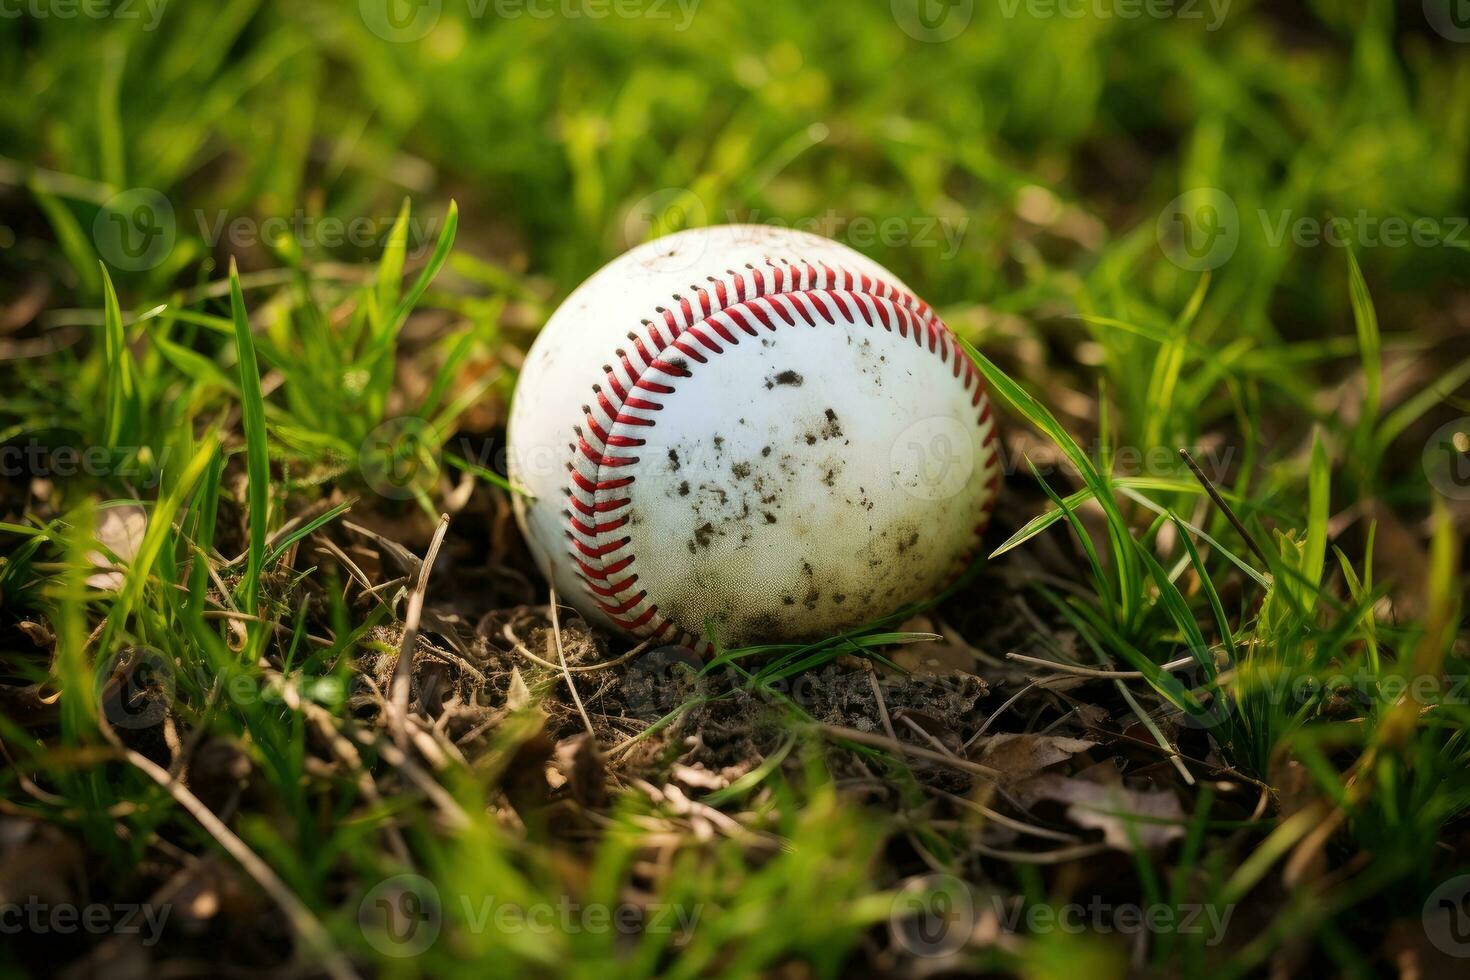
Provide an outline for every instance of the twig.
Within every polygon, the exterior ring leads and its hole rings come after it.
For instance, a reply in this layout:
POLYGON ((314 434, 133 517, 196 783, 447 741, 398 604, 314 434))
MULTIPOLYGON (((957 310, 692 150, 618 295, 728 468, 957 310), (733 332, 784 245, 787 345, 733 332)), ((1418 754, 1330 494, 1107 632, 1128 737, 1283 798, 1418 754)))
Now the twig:
POLYGON ((201 723, 195 725, 189 736, 187 741, 171 763, 169 770, 169 777, 183 781, 188 772, 188 764, 208 728, 202 721, 214 707, 222 690, 222 682, 220 674, 215 676, 201 712, 201 723))
POLYGON ((926 730, 901 710, 899 719, 923 739, 944 755, 952 759, 958 757, 936 737, 926 730))
MULTIPOLYGON (((358 790, 371 805, 382 807, 383 800, 375 781, 354 744, 338 728, 339 720, 314 702, 304 701, 300 703, 302 711, 315 726, 332 753, 356 776, 358 790)), ((384 832, 390 849, 399 862, 410 868, 414 866, 410 851, 396 823, 391 821, 385 821, 384 832)))
POLYGON ((583 720, 592 743, 596 746, 597 740, 595 731, 583 704, 570 672, 567 667, 559 622, 557 593, 553 584, 550 589, 550 613, 552 624, 554 641, 560 667, 574 702, 583 720))
POLYGON ((931 787, 928 791, 949 800, 957 805, 981 814, 993 822, 1025 834, 1066 843, 1080 843, 1081 839, 1075 835, 1029 824, 1006 815, 973 800, 931 787))
MULTIPOLYGON (((214 564, 196 545, 194 550, 198 551, 200 559, 204 561, 207 574, 216 587, 221 598, 220 602, 221 608, 228 612, 239 613, 240 611, 235 605, 229 588, 225 585, 214 564)), ((243 648, 248 634, 246 628, 237 619, 226 619, 232 634, 238 643, 229 644, 231 649, 237 652, 243 648)))
POLYGON ((454 744, 446 738, 441 737, 438 727, 424 724, 424 720, 416 717, 408 719, 412 730, 411 735, 420 754, 437 772, 446 769, 455 762, 464 769, 469 767, 468 761, 454 744))
POLYGON ((1079 709, 1075 705, 1060 715, 1037 734, 1046 735, 1069 719, 1079 709))
POLYGON ((964 759, 900 741, 842 726, 826 724, 818 724, 817 729, 830 736, 903 755, 908 755, 947 766, 975 775, 991 778, 999 777, 1001 773, 996 769, 968 761, 964 759))
POLYGON ((873 692, 882 724, 888 736, 897 742, 897 739, 881 688, 876 679, 876 672, 873 668, 870 661, 864 660, 863 662, 868 665, 868 680, 873 692))
POLYGON ((101 732, 123 755, 126 760, 160 786, 195 819, 272 899, 281 909, 304 944, 320 956, 322 966, 331 977, 341 980, 358 976, 344 955, 336 948, 324 926, 280 877, 187 788, 160 766, 141 754, 125 746, 105 719, 99 719, 101 732))
MULTIPOLYGON (((1082 667, 1010 652, 1006 654, 1006 659, 1037 665, 1059 672, 1078 676, 1107 679, 1145 679, 1146 675, 1140 671, 1119 671, 1082 667)), ((1198 662, 1193 656, 1188 656, 1160 665, 1160 670, 1166 672, 1182 669, 1198 662)))
POLYGON ((982 725, 962 746, 962 750, 968 750, 973 743, 983 736, 993 722, 998 717, 1023 696, 1037 686, 1039 682, 1032 681, 1008 699, 993 712, 982 725))
POLYGON ((376 740, 368 731, 356 731, 352 734, 360 744, 376 750, 385 762, 396 769, 434 804, 454 829, 463 829, 473 824, 466 812, 441 784, 390 743, 376 740))
MULTIPOLYGON (((589 673, 611 668, 622 664, 646 651, 654 641, 650 639, 643 642, 617 658, 588 665, 572 665, 565 668, 569 673, 589 673)), ((511 644, 514 651, 542 667, 552 670, 562 670, 561 666, 538 656, 530 651, 513 632, 511 625, 507 623, 503 628, 502 635, 511 644)))
POLYGON ((1232 508, 1225 500, 1208 477, 1199 466, 1187 449, 1182 448, 1178 451, 1185 462, 1212 500, 1221 510, 1256 556, 1262 563, 1265 570, 1269 571, 1271 564, 1265 552, 1232 508))
POLYGON ((1109 845, 1105 843, 1086 844, 1044 852, 1028 852, 994 849, 977 842, 973 844, 976 851, 986 856, 1014 863, 1029 864, 1055 864, 1103 853, 1109 849, 1109 845))
POLYGON ((45 790, 31 780, 27 774, 23 771, 2 740, 0 743, 0 755, 8 764, 8 768, 16 775, 18 784, 30 795, 44 803, 54 806, 60 806, 66 802, 63 797, 45 790))
POLYGON ((1116 688, 1134 712, 1139 721, 1152 735, 1160 748, 1166 753, 1171 763, 1189 786, 1195 785, 1196 779, 1182 760, 1179 750, 1169 742, 1157 724, 1138 702, 1121 680, 1114 682, 1116 688))
MULTIPOLYGON (((292 634, 292 629, 277 621, 228 609, 203 610, 200 615, 204 620, 227 620, 233 622, 258 623, 272 628, 278 633, 292 634)), ((335 645, 334 639, 304 633, 306 640, 314 645, 325 648, 335 645)))
POLYGON ((407 726, 408 705, 411 682, 414 649, 416 645, 429 578, 449 525, 449 515, 445 514, 441 517, 420 569, 414 589, 410 596, 405 616, 404 629, 391 689, 392 717, 396 746, 406 752, 409 741, 407 726))
POLYGON ((370 596, 381 603, 385 601, 379 593, 407 584, 410 580, 410 576, 401 576, 363 590, 361 594, 364 596, 370 596))
POLYGON ((685 702, 664 718, 660 719, 660 724, 652 725, 640 732, 627 738, 605 752, 605 760, 611 764, 632 748, 659 730, 670 727, 681 719, 689 710, 708 702, 703 698, 695 698, 685 702))
POLYGON ((319 549, 325 551, 344 566, 349 573, 349 577, 356 578, 362 585, 366 592, 372 592, 375 587, 367 576, 352 558, 345 553, 336 543, 327 538, 323 538, 314 543, 319 549))
MULTIPOLYGON (((277 544, 308 519, 312 519, 330 509, 328 501, 324 499, 301 513, 288 520, 279 528, 268 536, 265 543, 267 554, 273 551, 277 544)), ((224 563, 228 567, 232 567, 245 561, 248 556, 248 551, 228 560, 224 563)), ((351 503, 343 512, 351 512, 351 503)), ((352 503, 356 503, 356 498, 352 498, 352 503)))

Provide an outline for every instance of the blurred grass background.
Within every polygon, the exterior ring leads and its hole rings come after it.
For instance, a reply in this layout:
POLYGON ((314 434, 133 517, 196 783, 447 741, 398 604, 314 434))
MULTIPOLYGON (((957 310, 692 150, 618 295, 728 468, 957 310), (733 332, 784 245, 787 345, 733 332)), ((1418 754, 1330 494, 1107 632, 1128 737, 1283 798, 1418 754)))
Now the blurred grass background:
MULTIPOLYGON (((834 235, 899 218, 895 236, 851 236, 966 326, 977 330, 1015 313, 1046 322, 1075 312, 1167 324, 1195 288, 1196 271, 1175 267, 1157 245, 1160 215, 1179 194, 1218 187, 1237 208, 1240 242, 1199 311, 1197 339, 1220 346, 1338 338, 1347 314, 1346 264, 1338 247, 1301 247, 1279 231, 1299 218, 1427 216, 1460 246, 1373 248, 1363 260, 1387 307, 1383 319, 1410 335, 1455 313, 1435 297, 1462 281, 1467 236, 1445 222, 1464 208, 1470 117, 1464 47, 1439 35, 1417 3, 1331 1, 1179 6, 1192 16, 1037 16, 1048 4, 939 3, 942 42, 922 41, 921 4, 779 7, 707 2, 631 4, 643 16, 589 16, 596 4, 544 4, 386 3, 408 26, 393 29, 372 5, 235 1, 203 8, 167 4, 152 31, 142 5, 135 20, 21 19, 0 56, 10 98, 0 112, 7 180, 40 191, 42 208, 18 212, 5 256, 19 284, 30 269, 69 288, 76 307, 101 300, 96 229, 151 191, 171 203, 173 246, 151 269, 122 277, 124 297, 155 297, 184 272, 201 282, 231 252, 246 270, 274 265, 258 223, 375 220, 368 247, 342 247, 308 227, 301 247, 311 259, 361 260, 377 252, 405 195, 422 220, 455 196, 464 213, 459 249, 482 281, 529 280, 552 300, 659 223, 802 222, 834 235), (254 221, 255 238, 235 245, 224 221, 254 221)), ((1187 444, 1226 407, 1205 404, 1196 399, 1158 420, 1149 435, 1187 444)), ((1122 378, 1152 351, 1099 327, 1107 369, 1122 378)), ((1258 372, 1310 415, 1296 366, 1276 363, 1258 372)), ((1143 419, 1145 386, 1115 386, 1125 426, 1143 419)), ((1063 344, 1079 339, 1069 325, 1048 332, 1063 344)))
MULTIPOLYGON (((1244 0, 1187 7, 1199 16, 1121 16, 1113 3, 1071 17, 1027 0, 772 4, 649 0, 614 9, 588 2, 237 0, 172 2, 67 18, 54 1, 6 19, 0 49, 0 342, 0 441, 107 446, 156 471, 190 528, 203 510, 179 470, 216 492, 229 476, 202 429, 222 421, 231 461, 250 454, 249 385, 242 389, 225 277, 234 259, 256 313, 260 362, 286 379, 261 406, 281 489, 269 502, 273 532, 313 488, 352 469, 379 423, 411 411, 443 431, 495 432, 521 350, 556 302, 605 261, 640 240, 681 225, 746 221, 800 224, 851 243, 898 273, 995 362, 1030 385, 1077 438, 1139 448, 1221 445, 1236 452, 1224 474, 1257 514, 1326 534, 1309 486, 1318 444, 1336 508, 1381 523, 1379 588, 1398 587, 1406 625, 1447 589, 1458 611, 1460 558, 1443 547, 1429 561, 1429 514, 1446 508, 1420 468, 1426 437, 1465 413, 1470 343, 1470 215, 1470 46, 1428 0, 1244 0), (413 205, 401 244, 411 274, 427 263, 456 201, 454 249, 411 325, 395 315, 405 294, 377 274, 405 198, 413 205), (1280 234, 1295 220, 1429 220, 1434 241, 1393 247, 1350 236, 1363 279, 1355 284, 1348 250, 1280 234), (1178 221, 1222 216, 1240 236, 1226 259, 1193 264, 1168 234, 1178 221)), ((890 913, 877 832, 814 777, 799 806, 772 806, 780 854, 754 866, 732 845, 679 865, 664 901, 721 910, 675 960, 654 934, 631 955, 608 934, 505 935, 466 929, 411 969, 606 972, 616 957, 629 974, 758 973, 796 960, 833 976, 890 913)), ((397 868, 375 836, 388 818, 405 821, 422 869, 446 895, 493 894, 528 904, 562 892, 568 879, 612 905, 635 864, 647 803, 624 803, 590 867, 573 870, 482 816, 484 788, 469 778, 451 789, 475 819, 448 841, 390 800, 361 819, 306 777, 300 715, 263 708, 213 722, 251 737, 275 795, 242 816, 238 832, 311 908, 335 943, 387 973, 411 970, 367 944, 353 917, 363 890, 397 868)), ((1393 957, 1355 948, 1336 917, 1368 899, 1409 910, 1442 878, 1433 841, 1464 809, 1462 717, 1419 744, 1429 761, 1354 825, 1398 861, 1317 908, 1305 896, 1282 899, 1281 926, 1211 962, 1227 976, 1248 973, 1300 944, 1352 975, 1393 957)), ((57 481, 45 535, 17 532, 31 501, 15 479, 5 518, 20 541, 0 577, 11 620, 45 607, 81 673, 83 639, 114 607, 70 577, 29 577, 45 541, 84 567, 90 542, 74 508, 128 496, 139 480, 57 481)), ((70 706, 74 739, 53 754, 6 721, 6 740, 59 778, 40 808, 61 823, 76 823, 113 877, 138 875, 147 833, 170 818, 147 781, 108 783, 79 756, 88 709, 70 706), (120 840, 109 807, 149 801, 120 840)), ((1052 933, 978 964, 1044 977, 1125 971, 1126 954, 1100 939, 1052 933)), ((183 632, 171 641, 212 670, 241 669, 219 635, 183 632)), ((1339 543, 1359 568, 1373 567, 1363 526, 1346 519, 1339 543)), ((1163 970, 1198 968, 1208 951, 1184 943, 1153 964, 1163 970)), ((1231 860, 1220 853, 1183 868, 1223 889, 1231 860)), ((320 653, 286 665, 339 678, 348 666, 320 653)), ((185 621, 153 596, 151 642, 185 621)), ((287 939, 257 949, 259 968, 280 963, 287 939)), ((1017 889, 1043 902, 1045 886, 1027 869, 1017 889)), ((183 682, 195 706, 207 701, 209 678, 183 682)), ((233 527, 216 546, 226 555, 248 549, 233 527)), ((1270 738, 1251 754, 1263 773, 1277 744, 1270 738)), ((1463 507, 1439 519, 1464 537, 1463 507)), ((1337 639, 1361 642, 1362 612, 1337 639)), ((372 625, 342 622, 353 643, 372 625)))

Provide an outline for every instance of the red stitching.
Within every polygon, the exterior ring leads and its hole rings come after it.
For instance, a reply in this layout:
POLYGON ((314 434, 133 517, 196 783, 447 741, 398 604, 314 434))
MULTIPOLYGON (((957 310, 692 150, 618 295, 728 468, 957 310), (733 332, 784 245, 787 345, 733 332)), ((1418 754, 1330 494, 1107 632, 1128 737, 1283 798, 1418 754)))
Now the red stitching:
POLYGON ((572 541, 575 548, 585 556, 596 559, 600 559, 606 555, 628 544, 629 539, 625 538, 596 547, 588 546, 577 540, 574 535, 568 532, 568 536, 572 541))
POLYGON ((577 495, 569 494, 570 505, 584 516, 592 517, 598 514, 607 513, 617 510, 631 503, 631 498, 622 498, 595 503, 590 506, 577 495))
MULTIPOLYGON (((657 605, 651 605, 636 619, 627 619, 614 612, 602 603, 597 603, 614 623, 630 633, 634 633, 648 623, 657 613, 657 605)), ((655 638, 662 636, 672 624, 664 622, 654 631, 655 638)), ((702 648, 708 646, 703 641, 695 638, 687 638, 686 645, 695 646, 702 648)), ((640 593, 638 597, 640 601, 647 593, 640 593)))
POLYGON ((574 557, 580 567, 584 577, 605 580, 617 574, 633 563, 634 555, 629 555, 617 562, 602 569, 596 569, 587 565, 574 557))
POLYGON ((585 586, 598 595, 605 597, 613 597, 622 592, 638 580, 637 574, 625 578, 621 581, 609 586, 601 586, 594 584, 594 580, 586 576, 582 576, 585 586))
MULTIPOLYGON (((706 651, 708 643, 660 617, 655 602, 631 616, 648 598, 647 590, 632 591, 638 582, 628 536, 603 540, 630 522, 631 496, 596 499, 631 485, 636 479, 604 472, 638 463, 637 455, 613 455, 609 450, 643 447, 647 440, 612 434, 618 424, 649 428, 658 420, 638 414, 660 412, 665 405, 656 399, 675 392, 674 382, 693 374, 681 358, 665 356, 670 347, 689 361, 702 364, 742 339, 777 329, 777 318, 789 326, 837 324, 836 310, 848 321, 893 332, 904 338, 948 363, 953 352, 953 374, 967 391, 974 387, 971 406, 980 409, 976 425, 985 426, 992 413, 978 370, 930 306, 892 284, 842 267, 768 263, 766 270, 747 263, 744 273, 727 269, 727 279, 707 276, 711 289, 691 284, 700 312, 686 296, 674 295, 672 307, 658 306, 654 318, 640 321, 648 336, 628 333, 631 350, 615 349, 615 363, 603 366, 604 380, 592 386, 595 405, 583 406, 584 423, 572 448, 596 468, 589 474, 569 463, 568 547, 584 585, 610 620, 628 632, 659 639, 675 631, 681 642, 706 651)), ((988 481, 989 501, 975 532, 977 541, 989 523, 1001 475, 998 466, 988 481)), ((986 441, 985 467, 991 467, 997 459, 993 430, 986 441)))
POLYGON ((609 615, 615 617, 622 616, 637 606, 647 595, 646 591, 641 591, 619 603, 609 603, 597 602, 600 608, 609 615))

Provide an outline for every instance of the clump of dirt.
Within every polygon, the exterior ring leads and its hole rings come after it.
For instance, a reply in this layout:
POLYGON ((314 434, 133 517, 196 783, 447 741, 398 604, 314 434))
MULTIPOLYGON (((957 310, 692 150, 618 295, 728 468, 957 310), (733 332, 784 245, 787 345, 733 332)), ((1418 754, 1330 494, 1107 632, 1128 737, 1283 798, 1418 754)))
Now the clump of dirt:
POLYGON ((771 378, 767 379, 766 386, 767 390, 774 389, 777 385, 783 386, 800 387, 804 382, 804 378, 799 372, 787 369, 776 374, 771 378))
MULTIPOLYGON (((956 749, 977 723, 977 705, 990 692, 984 678, 962 671, 933 673, 878 671, 867 661, 848 655, 790 680, 755 686, 746 675, 727 667, 711 669, 701 656, 685 646, 657 646, 629 657, 572 614, 561 621, 562 645, 569 668, 609 666, 570 674, 600 744, 609 750, 608 770, 658 783, 666 780, 675 767, 698 767, 731 780, 760 766, 795 730, 811 725, 883 733, 885 716, 900 719, 905 739, 918 739, 904 717, 956 749)), ((547 716, 547 736, 559 740, 584 734, 586 721, 577 709, 556 660, 553 631, 542 610, 527 607, 513 615, 489 617, 478 627, 474 661, 486 680, 477 693, 459 685, 451 704, 434 706, 464 716, 448 721, 449 731, 482 726, 511 695, 507 681, 512 671, 519 674, 547 716), (507 631, 521 640, 518 647, 507 642, 507 631)))

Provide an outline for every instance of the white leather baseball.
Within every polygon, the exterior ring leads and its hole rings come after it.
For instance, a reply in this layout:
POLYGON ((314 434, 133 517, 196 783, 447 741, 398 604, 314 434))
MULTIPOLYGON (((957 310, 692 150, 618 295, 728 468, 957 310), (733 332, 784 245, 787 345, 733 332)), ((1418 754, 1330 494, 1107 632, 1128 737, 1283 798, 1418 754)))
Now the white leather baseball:
POLYGON ((592 620, 631 635, 704 648, 707 634, 726 645, 829 636, 931 595, 963 568, 988 520, 1001 476, 990 406, 979 372, 935 314, 884 268, 841 244, 802 232, 758 226, 727 226, 683 232, 642 245, 610 263, 575 291, 555 313, 530 351, 518 381, 509 429, 511 478, 531 496, 516 495, 516 512, 535 558, 559 593, 592 620))

